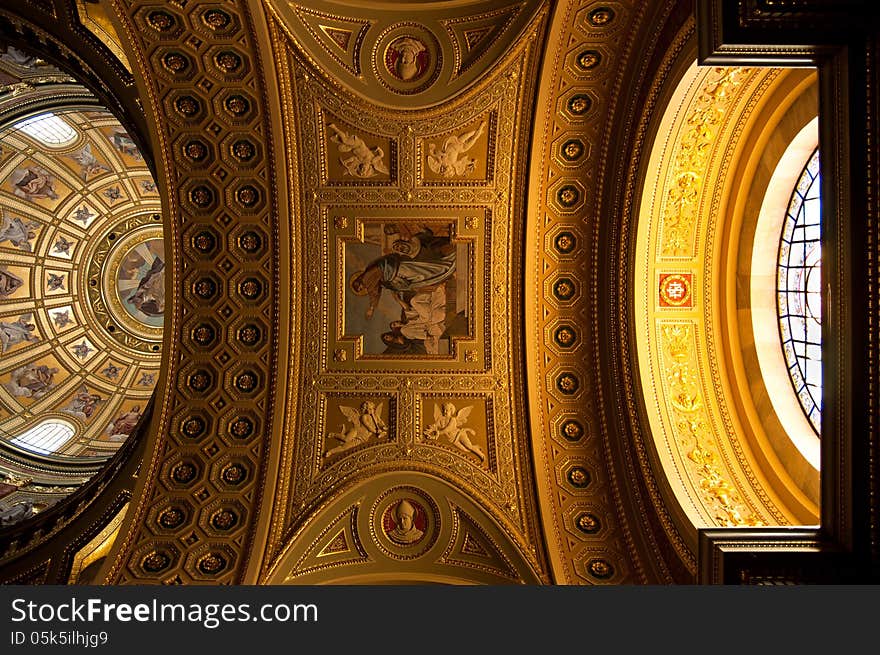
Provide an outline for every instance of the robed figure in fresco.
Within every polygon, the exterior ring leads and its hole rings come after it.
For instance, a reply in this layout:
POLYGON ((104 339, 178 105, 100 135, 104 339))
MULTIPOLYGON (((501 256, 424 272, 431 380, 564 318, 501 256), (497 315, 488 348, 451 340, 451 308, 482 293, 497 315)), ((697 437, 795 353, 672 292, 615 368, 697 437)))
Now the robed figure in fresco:
POLYGON ((456 246, 449 236, 435 236, 431 228, 425 228, 413 235, 405 231, 391 244, 391 252, 371 261, 364 270, 356 272, 350 279, 350 288, 354 294, 370 298, 365 318, 371 319, 384 291, 389 291, 394 299, 401 307, 401 318, 389 324, 390 330, 381 336, 387 346, 405 346, 408 340, 424 341, 426 354, 437 354, 439 350, 439 339, 446 329, 446 282, 456 271, 456 246))

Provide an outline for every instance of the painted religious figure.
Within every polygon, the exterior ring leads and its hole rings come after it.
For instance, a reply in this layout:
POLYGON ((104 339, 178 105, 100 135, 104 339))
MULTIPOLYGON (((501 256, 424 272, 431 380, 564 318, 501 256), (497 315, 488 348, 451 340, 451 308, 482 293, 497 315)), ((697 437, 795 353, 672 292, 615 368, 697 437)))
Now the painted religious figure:
POLYGON ((103 398, 99 394, 90 393, 85 386, 81 386, 76 394, 62 411, 77 417, 81 420, 85 421, 92 417, 99 404, 103 402, 103 398))
POLYGON ((6 52, 0 55, 0 60, 24 68, 34 68, 37 62, 37 58, 22 51, 12 46, 6 46, 6 52))
POLYGON ((70 155, 80 166, 79 176, 83 181, 87 181, 90 176, 99 175, 104 172, 108 172, 111 170, 96 158, 92 151, 90 143, 86 143, 81 149, 70 155))
POLYGON ((24 285, 24 280, 8 270, 5 266, 0 265, 0 299, 9 297, 19 288, 24 285))
POLYGON ((0 354, 7 352, 12 347, 21 343, 38 341, 39 337, 33 334, 36 327, 34 323, 29 322, 32 318, 32 314, 21 315, 15 322, 4 321, 0 321, 0 354))
POLYGON ((429 441, 434 441, 441 438, 462 451, 476 455, 482 463, 486 463, 486 455, 482 448, 470 439, 475 435, 475 430, 464 426, 474 406, 466 406, 457 411, 454 403, 448 402, 434 405, 434 423, 427 428, 423 434, 424 438, 429 441))
POLYGON ((43 168, 38 166, 29 166, 25 168, 15 170, 10 177, 14 194, 27 200, 48 199, 54 200, 59 197, 55 189, 55 178, 43 168))
POLYGON ((338 453, 343 452, 366 442, 374 436, 380 439, 386 438, 388 434, 388 428, 382 417, 384 403, 376 404, 370 401, 364 401, 357 410, 347 406, 339 406, 340 410, 350 425, 342 424, 339 432, 330 432, 327 436, 327 442, 341 442, 336 446, 331 448, 325 453, 325 457, 330 457, 338 453))
POLYGON ((130 137, 127 132, 121 129, 117 129, 111 134, 110 139, 115 148, 121 153, 133 157, 138 160, 142 159, 142 156, 134 141, 130 137))
POLYGON ((485 120, 477 128, 458 135, 451 135, 444 141, 442 150, 438 150, 435 143, 429 143, 427 159, 429 168, 435 173, 445 177, 462 176, 475 170, 476 160, 463 154, 473 147, 484 133, 486 125, 485 120))
POLYGON ((32 252, 32 244, 29 242, 36 237, 36 230, 42 226, 39 222, 31 220, 26 221, 22 218, 3 215, 0 221, 0 242, 7 241, 14 247, 26 252, 32 252))
POLYGON ((164 243, 162 239, 151 239, 133 248, 125 257, 120 264, 117 281, 117 287, 120 299, 127 312, 137 320, 150 326, 157 327, 163 324, 165 301, 165 266, 164 243))
POLYGON ((117 416, 106 429, 106 433, 110 441, 123 441, 128 438, 138 423, 141 417, 141 409, 139 405, 135 405, 131 409, 124 412, 117 416))
POLYGON ((363 353, 368 354, 405 355, 449 355, 452 337, 467 335, 468 314, 466 266, 460 266, 458 262, 467 262, 467 245, 453 240, 453 224, 398 222, 364 225, 364 243, 348 243, 346 254, 346 335, 364 334, 363 353))
POLYGON ((29 363, 12 371, 9 380, 4 385, 13 396, 38 399, 50 392, 55 385, 54 376, 60 369, 42 364, 29 363))

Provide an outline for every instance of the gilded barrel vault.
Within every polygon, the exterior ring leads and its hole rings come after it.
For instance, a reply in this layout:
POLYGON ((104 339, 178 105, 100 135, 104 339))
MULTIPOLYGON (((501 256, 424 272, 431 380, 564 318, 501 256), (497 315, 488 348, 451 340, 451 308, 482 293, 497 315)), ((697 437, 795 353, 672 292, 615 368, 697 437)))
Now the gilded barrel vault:
MULTIPOLYGON (((824 498, 843 478, 849 450, 819 488, 818 462, 840 444, 811 431, 807 455, 778 419, 757 349, 779 344, 754 317, 773 314, 774 274, 752 270, 755 244, 767 238, 768 189, 795 136, 800 150, 816 149, 818 98, 845 91, 816 81, 846 68, 839 60, 822 73, 764 66, 785 48, 753 61, 754 46, 709 45, 719 34, 719 1, 637 0, 205 0, 47 0, 0 15, 0 420, 0 436, 10 443, 45 414, 80 430, 61 455, 83 456, 95 465, 58 498, 0 539, 3 580, 99 581, 108 584, 666 584, 720 575, 711 542, 720 527, 755 536, 807 528, 833 509, 824 498), (56 144, 28 135, 20 121, 48 108, 53 88, 76 138, 56 144), (62 550, 39 561, 55 534, 70 534, 81 514, 83 523, 62 550), (59 44, 60 34, 95 50, 78 58, 59 44), (47 48, 47 62, 23 50, 30 36, 47 48), (67 76, 65 60, 83 79, 67 76)), ((0 529, 15 496, 47 489, 0 470, 0 529)), ((825 145, 822 166, 841 166, 842 154, 825 145)), ((848 420, 827 396, 835 430, 848 420)), ((822 375, 840 382, 842 355, 822 375)), ((840 269, 841 249, 822 260, 840 269)))
MULTIPOLYGON (((504 534, 503 545, 484 550, 488 567, 495 551, 515 548, 520 573, 502 575, 501 580, 531 582, 549 579, 542 552, 518 389, 521 384, 519 297, 515 290, 516 248, 522 237, 523 174, 537 42, 544 29, 547 9, 533 9, 516 46, 469 68, 482 73, 470 87, 444 86, 448 95, 429 108, 406 110, 426 100, 415 85, 423 74, 427 89, 435 72, 449 78, 433 40, 452 50, 451 38, 433 24, 404 23, 363 37, 362 48, 384 53, 380 65, 386 67, 389 47, 412 40, 427 45, 415 69, 359 93, 333 92, 333 80, 310 50, 314 33, 287 19, 272 27, 282 93, 288 157, 301 162, 291 183, 300 250, 290 274, 304 294, 302 305, 293 302, 292 331, 299 336, 289 381, 291 430, 282 451, 292 453, 278 483, 285 500, 274 516, 269 580, 315 579, 317 574, 309 559, 294 559, 304 535, 332 518, 335 497, 361 490, 356 509, 362 520, 373 497, 383 497, 375 480, 391 471, 417 481, 403 500, 417 509, 413 519, 421 532, 435 531, 453 542, 458 514, 440 498, 470 498, 480 509, 468 513, 484 533, 504 534), (413 97, 394 109, 382 106, 387 90, 413 97), (435 500, 417 499, 442 481, 448 485, 435 500)), ((364 577, 390 571, 388 561, 431 568, 435 575, 468 578, 476 570, 427 543, 391 545, 374 523, 365 535, 362 521, 354 521, 354 539, 381 547, 376 556, 356 568, 364 577)), ((472 17, 488 39, 487 14, 472 17)), ((395 513, 369 520, 395 523, 395 513)))
POLYGON ((156 69, 143 88, 156 139, 160 177, 169 188, 167 238, 179 245, 171 257, 175 295, 167 370, 140 502, 127 516, 117 558, 109 576, 117 580, 302 582, 426 578, 449 581, 606 583, 643 581, 609 462, 593 350, 598 342, 593 281, 602 166, 610 146, 600 127, 611 114, 639 13, 625 3, 476 3, 415 8, 407 19, 364 3, 252 4, 116 6, 128 16, 119 29, 134 47, 136 67, 156 69))

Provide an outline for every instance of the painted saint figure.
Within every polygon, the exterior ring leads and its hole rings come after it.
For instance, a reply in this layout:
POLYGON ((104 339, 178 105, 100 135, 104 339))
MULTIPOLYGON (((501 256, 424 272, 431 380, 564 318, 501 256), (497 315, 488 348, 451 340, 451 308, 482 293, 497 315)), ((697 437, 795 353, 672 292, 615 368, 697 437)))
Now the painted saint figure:
POLYGON ((131 433, 137 425, 141 417, 140 406, 136 405, 129 410, 117 416, 114 420, 108 427, 106 431, 111 441, 124 441, 131 433))
POLYGON ((54 177, 46 170, 38 166, 34 166, 15 170, 10 178, 14 187, 14 195, 30 200, 47 198, 54 200, 59 197, 54 187, 54 177))
POLYGON ((85 386, 81 386, 78 392, 74 397, 62 411, 70 414, 84 421, 90 418, 93 414, 99 403, 104 402, 100 395, 90 393, 85 386))
POLYGON ((20 316, 18 320, 14 322, 8 322, 4 321, 0 322, 0 353, 4 353, 11 347, 20 343, 39 341, 39 337, 33 334, 36 325, 28 322, 33 316, 30 314, 20 316))
POLYGON ((355 295, 370 297, 365 316, 368 320, 372 318, 384 290, 388 289, 401 308, 401 319, 390 324, 390 330, 381 336, 387 346, 402 346, 413 340, 422 340, 427 354, 439 353, 439 339, 446 329, 446 294, 445 283, 456 271, 456 246, 448 236, 438 237, 428 227, 415 234, 403 233, 391 245, 391 252, 370 262, 364 270, 356 272, 350 279, 350 288, 355 295))
POLYGON ((80 165, 79 177, 85 182, 90 175, 98 175, 103 172, 107 172, 111 171, 108 167, 98 161, 91 149, 91 144, 87 143, 79 150, 70 156, 80 165))
POLYGON ((164 315, 165 293, 165 263, 160 257, 155 257, 149 269, 139 283, 136 290, 128 297, 128 301, 147 316, 160 316, 164 315))
POLYGON ((30 221, 24 222, 22 218, 17 217, 11 218, 7 216, 3 216, 0 222, 0 242, 5 241, 9 241, 11 245, 25 252, 32 252, 32 247, 30 241, 35 238, 36 234, 35 230, 42 225, 36 221, 30 221))
POLYGON ((116 149, 122 153, 133 157, 139 160, 143 158, 134 141, 131 138, 124 130, 118 129, 113 132, 110 139, 116 149))
POLYGON ((38 365, 31 363, 18 368, 11 372, 9 381, 4 385, 13 396, 38 399, 46 395, 55 385, 53 376, 59 372, 58 368, 45 365, 38 365))

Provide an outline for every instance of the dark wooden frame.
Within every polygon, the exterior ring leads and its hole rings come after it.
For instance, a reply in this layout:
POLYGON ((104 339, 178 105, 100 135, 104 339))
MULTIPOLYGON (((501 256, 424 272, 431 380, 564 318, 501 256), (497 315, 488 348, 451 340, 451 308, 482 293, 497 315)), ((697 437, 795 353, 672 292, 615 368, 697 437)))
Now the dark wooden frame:
POLYGON ((880 133, 878 126, 878 23, 871 0, 695 0, 700 63, 723 65, 816 66, 820 84, 819 141, 822 172, 823 288, 826 292, 823 327, 823 404, 821 462, 821 524, 815 528, 776 528, 704 529, 699 533, 698 582, 708 584, 876 583, 878 551, 877 465, 878 373, 878 249, 877 245, 880 133))

